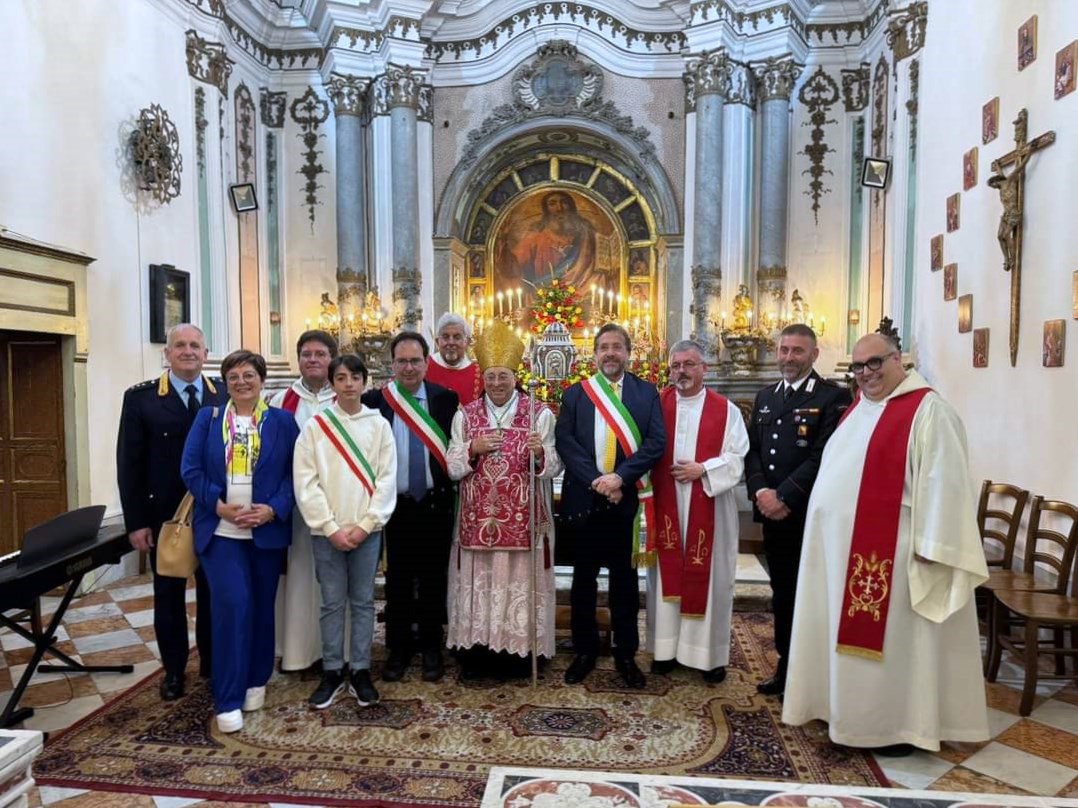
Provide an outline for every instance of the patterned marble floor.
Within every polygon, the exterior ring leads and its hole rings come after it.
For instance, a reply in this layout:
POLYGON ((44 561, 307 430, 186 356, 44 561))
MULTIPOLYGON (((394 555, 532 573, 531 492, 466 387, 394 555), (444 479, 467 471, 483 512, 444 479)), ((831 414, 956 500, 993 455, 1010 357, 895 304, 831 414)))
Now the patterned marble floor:
MULTIPOLYGON (((999 683, 986 685, 993 739, 979 744, 946 744, 939 753, 918 752, 904 759, 878 758, 882 769, 895 787, 930 790, 1050 796, 1078 797, 1078 689, 1074 684, 1042 683, 1032 715, 1023 719, 1018 714, 1021 671, 1005 657, 999 683)), ((147 575, 123 580, 73 601, 58 635, 59 649, 88 664, 132 663, 136 669, 132 675, 100 674, 71 676, 36 673, 20 704, 35 708, 35 714, 20 728, 53 731, 63 729, 103 705, 104 701, 159 668, 159 656, 152 628, 152 589, 147 575)), ((48 805, 63 808, 180 808, 184 806, 248 805, 175 798, 82 791, 41 787, 31 795, 30 806, 48 805)), ((0 632, 0 703, 4 703, 30 656, 29 643, 7 630, 0 632)), ((739 581, 758 583, 762 570, 750 556, 739 563, 739 581)), ((194 610, 193 591, 187 591, 193 644, 194 610)), ((43 598, 45 614, 54 610, 59 598, 43 598)))

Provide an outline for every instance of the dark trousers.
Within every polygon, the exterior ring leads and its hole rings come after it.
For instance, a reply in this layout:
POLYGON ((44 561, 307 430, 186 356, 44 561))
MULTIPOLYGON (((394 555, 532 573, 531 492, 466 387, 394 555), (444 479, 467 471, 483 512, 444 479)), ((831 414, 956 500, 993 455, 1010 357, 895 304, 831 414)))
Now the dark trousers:
POLYGON ((779 658, 780 672, 784 671, 788 659, 801 550, 805 521, 805 514, 793 514, 785 520, 775 521, 764 519, 763 524, 764 547, 772 592, 772 607, 774 615, 774 639, 779 658))
MULTIPOLYGON (((185 597, 187 583, 186 579, 158 575, 156 571, 156 545, 149 554, 153 577, 154 605, 154 629, 164 669, 169 674, 183 674, 187 665, 189 650, 187 612, 185 597)), ((212 627, 210 590, 202 566, 195 571, 196 589, 196 642, 200 659, 200 674, 210 676, 212 656, 212 627)))
POLYGON ((410 497, 398 497, 396 508, 384 531, 387 564, 385 586, 386 645, 391 652, 408 653, 413 650, 412 625, 418 624, 420 650, 440 649, 443 643, 443 627, 447 620, 447 575, 454 516, 452 507, 435 506, 429 494, 419 503, 410 497))
POLYGON ((576 522, 573 532, 574 569, 571 591, 571 623, 573 647, 576 654, 599 655, 599 635, 595 614, 597 602, 597 578, 601 567, 607 567, 609 574, 609 603, 615 658, 633 658, 639 647, 638 624, 639 598, 638 574, 632 563, 634 512, 624 508, 596 510, 576 522))

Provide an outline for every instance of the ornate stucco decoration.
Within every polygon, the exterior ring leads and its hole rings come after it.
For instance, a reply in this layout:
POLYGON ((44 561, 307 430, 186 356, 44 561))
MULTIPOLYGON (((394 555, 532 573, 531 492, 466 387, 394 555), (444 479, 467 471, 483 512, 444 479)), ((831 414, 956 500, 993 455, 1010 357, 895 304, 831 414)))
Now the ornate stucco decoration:
POLYGON ((399 266, 392 270, 392 279, 394 287, 392 297, 397 314, 395 324, 397 328, 408 327, 415 328, 422 319, 423 315, 422 309, 419 305, 419 298, 422 282, 422 276, 418 268, 412 267, 399 266))
POLYGON ((539 96, 532 89, 527 97, 515 97, 514 102, 496 107, 480 126, 470 131, 460 161, 463 167, 470 167, 476 160, 484 143, 504 129, 534 118, 555 115, 565 118, 582 118, 603 123, 634 142, 639 156, 644 162, 651 163, 656 159, 655 147, 646 128, 634 126, 631 116, 622 114, 615 103, 601 98, 601 79, 594 94, 584 92, 585 76, 598 69, 580 59, 574 46, 562 41, 551 40, 538 50, 536 62, 519 69, 511 82, 515 92, 518 83, 517 76, 532 75, 532 85, 545 86, 539 96), (568 59, 550 74, 535 73, 534 68, 543 61, 544 54, 549 55, 556 52, 568 59), (580 82, 571 80, 571 76, 578 71, 580 82), (570 102, 562 106, 564 97, 570 98, 570 102))
POLYGON ((886 122, 888 105, 887 97, 888 93, 888 66, 886 58, 881 54, 874 72, 874 76, 872 108, 872 125, 871 136, 872 156, 881 157, 885 155, 886 122))
POLYGON ((840 92, 838 85, 821 65, 801 88, 798 96, 801 103, 809 109, 809 121, 801 125, 812 127, 811 140, 800 153, 809 158, 809 168, 801 172, 811 177, 808 190, 803 193, 813 198, 812 208, 817 226, 821 195, 832 192, 824 185, 823 176, 834 173, 824 167, 824 161, 827 153, 835 151, 824 140, 824 125, 837 123, 834 119, 828 117, 832 106, 839 100, 840 92))
POLYGON ((287 93, 283 91, 279 92, 273 92, 263 86, 260 90, 260 113, 262 125, 273 128, 280 128, 284 126, 287 103, 287 93))
POLYGON ((390 110, 396 107, 406 107, 418 110, 420 89, 424 83, 425 74, 409 66, 402 67, 390 66, 385 75, 386 105, 390 110))
POLYGON ((208 120, 205 116, 205 91, 199 86, 194 93, 195 103, 196 149, 197 161, 199 176, 204 178, 206 169, 206 131, 208 124, 208 120))
POLYGON ((232 39, 238 46, 264 66, 273 69, 310 69, 319 67, 325 55, 324 49, 320 46, 286 49, 269 47, 249 32, 226 11, 225 0, 186 0, 189 4, 201 12, 222 21, 232 39))
POLYGON ((756 35, 769 34, 788 27, 810 46, 843 46, 863 43, 885 19, 891 0, 878 0, 864 18, 837 22, 807 23, 800 15, 795 4, 788 2, 782 2, 749 11, 737 11, 729 0, 700 0, 690 5, 691 25, 699 25, 710 22, 718 21, 727 23, 738 36, 750 38, 756 35))
POLYGON ((432 85, 428 84, 424 84, 420 89, 418 100, 417 120, 429 123, 433 121, 433 103, 434 89, 432 85))
POLYGON ((676 54, 685 48, 687 40, 681 31, 643 31, 632 28, 608 12, 577 2, 539 3, 529 9, 523 10, 503 19, 482 35, 467 39, 428 42, 425 56, 438 62, 462 61, 468 58, 478 60, 489 56, 518 36, 527 33, 544 24, 572 24, 594 31, 618 48, 631 52, 676 54))
MULTIPOLYGON (((757 82, 750 66, 732 59, 728 61, 730 67, 728 88, 723 99, 725 104, 740 104, 755 109, 757 98, 757 82)), ((685 114, 696 112, 696 93, 697 83, 686 73, 683 77, 685 84, 685 114)))
POLYGON ((919 60, 914 59, 909 66, 910 88, 910 95, 906 103, 907 112, 909 117, 910 145, 911 154, 915 156, 917 145, 919 94, 919 60))
POLYGON ((236 88, 235 97, 235 111, 237 162, 238 174, 240 181, 249 182, 254 175, 254 167, 255 107, 252 94, 242 81, 236 88))
POLYGON ((227 57, 225 45, 211 42, 202 37, 192 28, 186 31, 186 56, 189 75, 197 80, 218 88, 221 93, 227 97, 228 93, 228 80, 235 62, 227 57))
POLYGON ((395 15, 389 17, 384 27, 377 30, 369 30, 347 27, 335 27, 330 34, 329 43, 340 48, 342 39, 348 39, 348 49, 361 52, 378 52, 387 39, 396 39, 417 42, 421 40, 420 31, 421 20, 395 15))
POLYGON ((357 76, 332 73, 326 87, 328 96, 333 105, 334 113, 338 117, 343 115, 362 116, 365 110, 367 90, 370 84, 369 80, 357 76))
POLYGON ((756 79, 758 97, 763 102, 774 100, 790 100, 793 88, 802 72, 802 66, 794 62, 789 54, 778 57, 771 57, 760 63, 753 65, 752 69, 756 79))
POLYGON ((842 70, 841 75, 844 109, 848 112, 859 112, 867 106, 869 98, 870 82, 870 76, 869 63, 861 63, 859 68, 842 70))
POLYGON ((704 54, 699 58, 689 63, 684 76, 684 81, 692 83, 694 100, 705 94, 715 94, 726 97, 730 92, 731 75, 734 66, 723 48, 712 52, 704 54))
POLYGON ((317 191, 322 187, 317 181, 317 176, 327 171, 318 160, 321 151, 317 148, 320 136, 319 127, 329 117, 330 105, 316 93, 313 87, 309 86, 304 95, 295 99, 290 106, 290 114, 294 122, 300 126, 301 132, 298 136, 303 141, 305 164, 298 170, 306 179, 303 189, 312 231, 315 221, 315 208, 318 204, 317 191))
POLYGON ((127 139, 128 152, 133 172, 139 189, 146 192, 161 204, 167 204, 180 195, 181 187, 182 157, 180 153, 178 131, 165 110, 160 105, 154 104, 149 107, 142 109, 127 139))
POLYGON ((266 180, 267 188, 266 199, 267 217, 272 220, 277 216, 278 160, 276 138, 275 132, 266 131, 266 180))
POLYGON ((888 21, 887 42, 891 48, 894 56, 895 69, 897 70, 897 63, 916 53, 923 47, 927 22, 927 0, 916 0, 888 21))
POLYGON ((785 299, 787 275, 787 267, 780 265, 759 267, 757 271, 757 280, 758 300, 761 304, 765 299, 769 299, 781 305, 785 299))
POLYGON ((512 91, 517 103, 531 110, 557 115, 573 109, 584 109, 601 97, 603 78, 601 69, 592 64, 579 60, 576 47, 563 40, 553 40, 538 47, 537 58, 531 63, 523 66, 516 71, 512 79, 512 91))

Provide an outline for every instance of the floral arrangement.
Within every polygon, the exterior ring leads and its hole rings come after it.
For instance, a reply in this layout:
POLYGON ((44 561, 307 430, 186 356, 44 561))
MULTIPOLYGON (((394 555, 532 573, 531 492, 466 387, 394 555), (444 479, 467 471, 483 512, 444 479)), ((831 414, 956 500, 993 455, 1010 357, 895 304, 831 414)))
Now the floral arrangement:
POLYGON ((549 287, 540 287, 536 289, 536 298, 531 310, 533 321, 530 330, 540 336, 548 325, 555 322, 562 323, 570 330, 583 327, 583 309, 575 286, 562 284, 559 279, 553 278, 549 287))
MULTIPOLYGON (((594 375, 597 371, 593 355, 574 362, 569 377, 559 382, 551 382, 541 378, 535 392, 537 400, 548 404, 557 412, 565 391, 574 384, 587 379, 594 375)), ((658 359, 630 359, 626 369, 643 380, 650 382, 660 389, 664 388, 669 382, 669 370, 666 358, 658 359)), ((525 392, 529 389, 529 383, 533 377, 529 358, 526 357, 517 370, 517 377, 525 392)))

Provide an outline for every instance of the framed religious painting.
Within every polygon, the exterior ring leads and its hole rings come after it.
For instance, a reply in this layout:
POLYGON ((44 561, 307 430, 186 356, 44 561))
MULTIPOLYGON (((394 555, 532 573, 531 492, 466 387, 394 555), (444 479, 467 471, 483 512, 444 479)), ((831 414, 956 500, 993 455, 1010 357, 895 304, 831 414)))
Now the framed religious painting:
POLYGON ((1057 101, 1075 90, 1076 82, 1075 69, 1078 58, 1078 40, 1075 40, 1056 53, 1054 80, 1054 97, 1057 101))
POLYGON ((968 191, 977 185, 978 177, 978 147, 975 146, 963 154, 963 190, 968 191))
POLYGON ((954 232, 958 230, 960 226, 960 200, 961 198, 959 193, 955 193, 946 198, 946 228, 947 232, 954 232))
POLYGON ((1044 321, 1043 330, 1042 353, 1042 366, 1047 367, 1060 367, 1064 366, 1065 342, 1065 331, 1066 321, 1062 319, 1044 321))
POLYGON ((944 285, 944 301, 951 301, 957 299, 957 275, 958 267, 957 263, 946 264, 943 271, 944 285))
POLYGON ((984 368, 988 367, 989 336, 989 328, 979 328, 973 330, 973 356, 972 363, 974 368, 984 368))
POLYGON ((190 273, 177 269, 173 265, 150 265, 150 319, 150 343, 166 344, 168 332, 173 326, 191 321, 190 300, 190 273))
POLYGON ((931 270, 938 271, 943 269, 943 234, 932 237, 930 244, 931 270))
POLYGON ((972 318, 973 294, 967 294, 958 297, 958 329, 959 333, 969 333, 972 329, 972 318))
POLYGON ((1037 15, 1033 15, 1019 27, 1017 41, 1018 48, 1017 59, 1017 66, 1019 71, 1023 70, 1035 61, 1037 56, 1037 15))
POLYGON ((983 105, 982 110, 982 145, 987 144, 995 140, 998 135, 999 109, 999 98, 998 96, 983 105))

